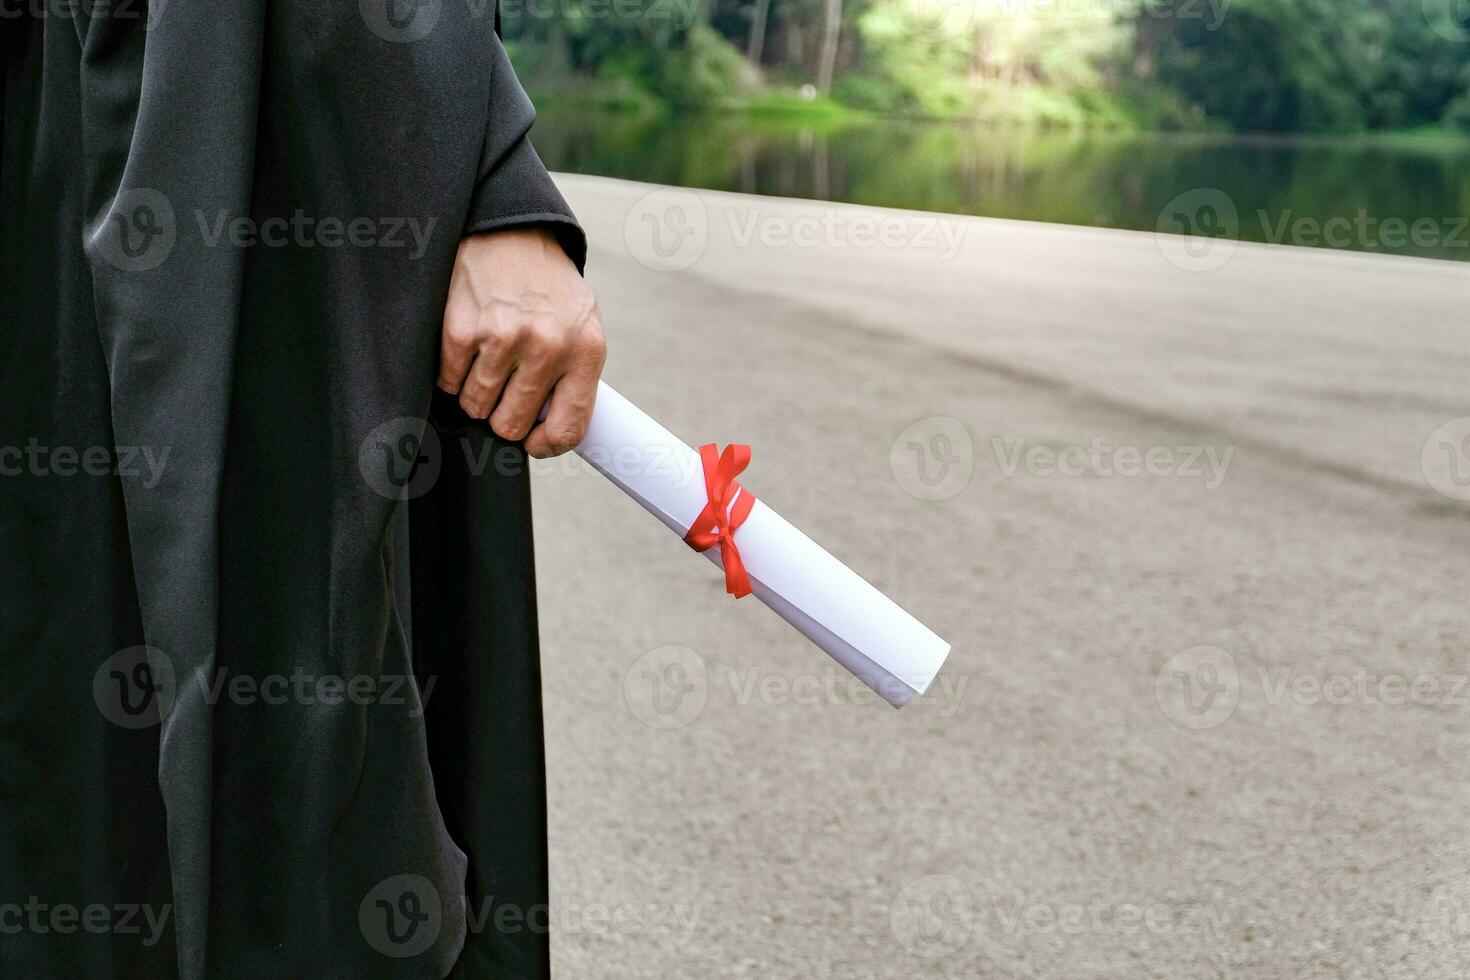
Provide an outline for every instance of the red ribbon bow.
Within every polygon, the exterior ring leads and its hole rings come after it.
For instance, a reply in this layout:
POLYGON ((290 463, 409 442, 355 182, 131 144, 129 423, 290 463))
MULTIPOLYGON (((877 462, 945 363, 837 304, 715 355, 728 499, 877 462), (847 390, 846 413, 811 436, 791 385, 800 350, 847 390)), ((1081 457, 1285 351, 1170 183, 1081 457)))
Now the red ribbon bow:
POLYGON ((693 523, 684 540, 697 551, 704 552, 718 543, 726 579, 727 591, 738 599, 752 592, 750 581, 734 539, 734 533, 748 517, 755 502, 754 496, 734 480, 747 466, 751 459, 751 447, 743 444, 730 444, 717 456, 716 444, 706 444, 699 447, 705 480, 708 502, 693 523))

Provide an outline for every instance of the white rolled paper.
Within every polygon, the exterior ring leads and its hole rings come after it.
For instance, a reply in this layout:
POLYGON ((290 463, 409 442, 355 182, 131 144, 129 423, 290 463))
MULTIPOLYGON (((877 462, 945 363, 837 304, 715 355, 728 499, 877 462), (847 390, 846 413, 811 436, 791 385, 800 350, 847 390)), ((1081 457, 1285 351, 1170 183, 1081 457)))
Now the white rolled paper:
MULTIPOLYGON (((756 493, 757 503, 733 537, 752 584, 753 594, 896 708, 928 688, 947 656, 950 645, 766 505, 756 493)), ((576 452, 682 538, 708 502, 699 454, 607 385, 601 383, 589 430, 576 452)), ((721 562, 718 546, 703 552, 718 566, 721 562)))

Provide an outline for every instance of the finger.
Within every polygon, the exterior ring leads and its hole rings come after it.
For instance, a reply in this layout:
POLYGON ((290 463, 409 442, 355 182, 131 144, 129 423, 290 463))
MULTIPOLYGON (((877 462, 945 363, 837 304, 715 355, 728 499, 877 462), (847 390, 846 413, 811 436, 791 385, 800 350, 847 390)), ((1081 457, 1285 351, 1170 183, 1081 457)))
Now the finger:
POLYGON ((533 428, 527 436, 524 445, 527 453, 536 458, 548 458, 567 452, 580 444, 587 432, 595 404, 599 372, 596 367, 589 366, 563 376, 556 384, 551 395, 548 412, 543 420, 533 428))
POLYGON ((437 385, 450 394, 458 394, 476 355, 476 332, 478 317, 478 309, 472 301, 456 299, 452 290, 450 301, 446 308, 441 331, 440 364, 437 385))
POLYGON ((459 395, 460 406, 469 416, 479 419, 487 418, 502 396, 505 383, 512 370, 511 346, 495 336, 483 341, 459 395))
POLYGON ((550 393, 555 379, 550 370, 536 362, 523 360, 517 364, 505 385, 499 402, 490 417, 490 426, 497 435, 506 440, 515 441, 523 439, 530 430, 540 409, 550 393))

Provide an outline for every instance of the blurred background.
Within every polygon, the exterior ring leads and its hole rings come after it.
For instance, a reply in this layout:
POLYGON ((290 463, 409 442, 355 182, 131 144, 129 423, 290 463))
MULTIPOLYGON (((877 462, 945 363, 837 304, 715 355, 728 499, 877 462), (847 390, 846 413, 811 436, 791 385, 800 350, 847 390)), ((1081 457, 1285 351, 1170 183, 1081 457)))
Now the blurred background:
MULTIPOLYGON (((1173 229, 1270 242, 1282 234, 1254 210, 1307 212, 1323 221, 1356 213, 1458 215, 1470 212, 1470 7, 1461 0, 504 0, 503 31, 519 71, 541 110, 536 144, 553 169, 683 185, 947 212, 1153 230, 1163 207, 1183 189, 1203 185, 1221 189, 1243 210, 1235 224, 1173 229)), ((1470 250, 1441 236, 1354 236, 1337 246, 1457 259, 1470 250)))
POLYGON ((730 600, 709 565, 574 457, 534 469, 550 789, 553 963, 561 977, 825 980, 1464 980, 1470 966, 1470 461, 1470 5, 1433 0, 1052 0, 714 0, 505 0, 506 36, 542 114, 532 135, 590 236, 589 272, 609 331, 608 382, 688 442, 752 443, 745 486, 953 644, 949 661, 927 694, 895 712, 758 603, 730 600))

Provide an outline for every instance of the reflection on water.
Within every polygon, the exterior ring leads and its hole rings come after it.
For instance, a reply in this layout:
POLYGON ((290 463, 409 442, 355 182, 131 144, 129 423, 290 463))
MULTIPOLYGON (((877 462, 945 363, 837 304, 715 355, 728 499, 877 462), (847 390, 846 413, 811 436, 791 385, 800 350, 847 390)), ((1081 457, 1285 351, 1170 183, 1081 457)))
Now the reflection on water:
POLYGON ((592 113, 547 106, 534 129, 537 148, 553 169, 687 186, 935 211, 1142 230, 1165 230, 1463 260, 1470 259, 1470 140, 1275 139, 1201 135, 1131 135, 1026 131, 939 123, 879 121, 825 131, 791 123, 708 116, 641 117, 614 113, 592 113), (1189 193, 1202 188, 1216 188, 1226 196, 1189 193))

